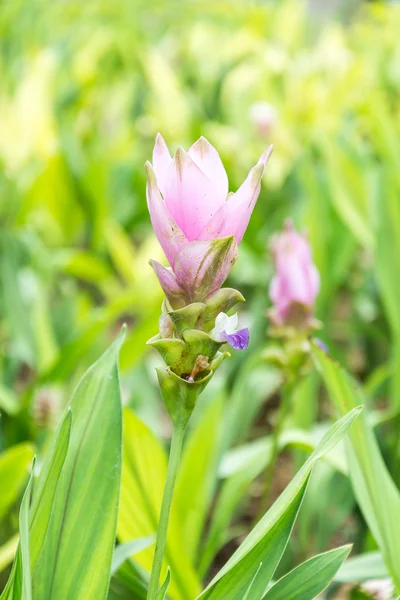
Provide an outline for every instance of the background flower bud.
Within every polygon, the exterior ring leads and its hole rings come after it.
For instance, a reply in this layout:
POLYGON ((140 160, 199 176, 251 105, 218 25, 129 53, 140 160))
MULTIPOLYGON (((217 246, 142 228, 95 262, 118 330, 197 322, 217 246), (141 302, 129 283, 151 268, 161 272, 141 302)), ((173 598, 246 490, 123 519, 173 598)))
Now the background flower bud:
POLYGON ((275 325, 307 325, 313 314, 315 300, 320 287, 320 280, 318 271, 313 263, 310 245, 305 235, 296 232, 291 222, 287 222, 284 231, 273 238, 271 245, 275 269, 275 274, 271 281, 269 293, 274 306, 271 312, 271 318, 275 325))

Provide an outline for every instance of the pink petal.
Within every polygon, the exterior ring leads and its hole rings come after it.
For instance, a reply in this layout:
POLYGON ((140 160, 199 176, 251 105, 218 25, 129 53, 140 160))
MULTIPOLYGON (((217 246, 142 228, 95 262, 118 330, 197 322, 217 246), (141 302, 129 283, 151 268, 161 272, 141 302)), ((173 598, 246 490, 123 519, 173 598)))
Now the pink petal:
POLYGON ((168 210, 189 241, 195 240, 206 224, 224 202, 224 198, 214 187, 212 183, 202 172, 193 160, 182 148, 178 148, 168 172, 164 197, 168 210))
POLYGON ((274 236, 271 242, 271 249, 272 249, 277 268, 279 268, 280 264, 285 261, 287 256, 293 253, 295 254, 299 262, 306 265, 311 264, 312 260, 311 248, 308 239, 303 235, 296 232, 292 222, 288 220, 285 224, 285 231, 274 236))
POLYGON ((308 272, 310 289, 310 294, 314 301, 316 297, 317 296, 320 289, 320 275, 318 270, 315 265, 311 265, 308 272))
POLYGON ((188 241, 170 214, 157 186, 156 177, 151 164, 147 161, 145 165, 148 179, 146 190, 147 200, 152 224, 154 231, 171 267, 173 267, 176 255, 188 241))
POLYGON ((264 173, 267 162, 272 152, 272 145, 263 154, 255 167, 253 167, 245 181, 236 193, 231 195, 209 222, 200 234, 199 239, 209 239, 231 235, 235 236, 237 244, 241 242, 247 227, 261 188, 261 180, 264 173))
POLYGON ((153 156, 152 158, 154 171, 156 175, 158 187, 163 195, 165 194, 165 186, 167 173, 170 166, 172 162, 172 158, 170 154, 167 146, 162 136, 158 133, 156 137, 155 144, 153 151, 153 156))
POLYGON ((156 261, 150 259, 150 263, 158 279, 163 290, 172 306, 181 305, 185 305, 185 292, 179 285, 172 270, 165 267, 156 261))
POLYGON ((197 165, 206 177, 210 180, 220 196, 225 199, 228 193, 228 178, 225 169, 218 153, 214 147, 209 143, 207 139, 202 136, 191 146, 188 152, 189 155, 197 165))
POLYGON ((197 241, 189 243, 176 257, 174 269, 177 280, 181 287, 185 289, 191 301, 198 301, 206 298, 216 291, 221 287, 228 275, 238 255, 237 245, 233 237, 225 238, 208 241, 197 241))

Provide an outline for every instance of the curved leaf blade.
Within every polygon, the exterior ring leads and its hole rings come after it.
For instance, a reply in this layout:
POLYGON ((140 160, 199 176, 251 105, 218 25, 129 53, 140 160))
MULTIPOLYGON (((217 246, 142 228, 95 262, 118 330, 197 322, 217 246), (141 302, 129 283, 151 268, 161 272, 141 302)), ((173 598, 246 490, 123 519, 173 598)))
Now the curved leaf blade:
POLYGON ((279 561, 271 568, 279 555, 275 551, 275 547, 269 544, 273 531, 276 535, 276 545, 278 544, 279 534, 287 536, 285 546, 290 534, 289 519, 284 519, 290 515, 295 518, 308 482, 309 476, 316 461, 327 453, 341 440, 361 411, 363 407, 356 407, 333 425, 312 454, 275 503, 247 537, 236 552, 214 578, 208 586, 198 597, 205 600, 221 598, 235 600, 241 585, 245 582, 244 594, 261 562, 260 572, 254 583, 254 591, 263 593, 267 586, 279 561), (261 551, 265 544, 265 554, 261 551), (291 513, 291 508, 296 509, 291 513))
POLYGON ((76 600, 98 600, 107 596, 115 537, 121 470, 122 420, 117 361, 124 334, 118 338, 96 363, 86 372, 75 390, 70 405, 73 417, 68 452, 59 478, 47 532, 33 577, 34 596, 67 600, 72 597, 76 600))
POLYGON ((351 546, 346 546, 320 554, 311 558, 291 571, 272 586, 263 597, 263 600, 312 600, 327 587, 351 550, 351 546))

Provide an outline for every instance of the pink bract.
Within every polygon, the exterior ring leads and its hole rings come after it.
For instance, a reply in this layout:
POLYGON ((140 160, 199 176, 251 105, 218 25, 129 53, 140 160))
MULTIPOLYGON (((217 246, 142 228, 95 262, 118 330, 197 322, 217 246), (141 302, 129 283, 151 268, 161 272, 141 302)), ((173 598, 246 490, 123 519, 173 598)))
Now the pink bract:
POLYGON ((298 306, 303 309, 302 314, 307 318, 313 314, 315 300, 320 288, 320 279, 318 271, 313 263, 310 245, 306 237, 296 232, 292 224, 288 222, 283 233, 276 235, 271 243, 276 272, 270 283, 270 297, 274 305, 273 318, 277 324, 284 324, 294 315, 298 306))
POLYGON ((241 242, 260 191, 262 178, 272 147, 265 151, 240 188, 234 194, 228 194, 228 177, 217 150, 202 136, 187 152, 179 147, 172 159, 164 139, 158 133, 153 153, 153 164, 146 162, 147 180, 147 200, 153 228, 171 268, 168 270, 160 265, 152 264, 168 298, 173 297, 176 302, 181 295, 181 303, 203 299, 218 290, 224 282, 237 257, 237 247, 241 242))

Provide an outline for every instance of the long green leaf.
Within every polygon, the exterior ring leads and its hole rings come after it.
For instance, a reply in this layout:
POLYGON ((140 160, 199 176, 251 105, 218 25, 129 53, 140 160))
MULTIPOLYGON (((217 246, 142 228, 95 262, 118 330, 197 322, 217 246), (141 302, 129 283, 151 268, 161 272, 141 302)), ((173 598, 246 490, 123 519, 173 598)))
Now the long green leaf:
POLYGON ((156 599, 157 600, 165 600, 168 588, 170 583, 171 577, 171 573, 169 567, 168 567, 166 576, 164 581, 160 587, 157 592, 156 599))
POLYGON ((316 461, 333 448, 342 438, 359 414, 363 407, 356 407, 331 428, 298 473, 275 503, 247 537, 231 558, 215 577, 199 597, 207 600, 221 598, 235 600, 241 592, 243 596, 261 563, 263 563, 254 584, 254 593, 265 590, 280 559, 279 551, 283 552, 304 493, 312 468, 316 461), (274 545, 270 544, 271 538, 275 538, 274 545))
POLYGON ((13 446, 7 450, 0 454, 0 479, 1 483, 0 506, 0 520, 5 516, 8 510, 16 501, 27 479, 28 469, 33 457, 33 446, 28 443, 24 443, 13 446))
MULTIPOLYGON (((30 557, 30 543, 29 520, 29 510, 31 498, 33 482, 33 478, 35 463, 34 459, 32 467, 32 473, 27 487, 21 504, 19 520, 20 538, 19 552, 21 559, 20 563, 22 571, 22 587, 21 600, 32 600, 31 560, 30 557)), ((18 579, 18 569, 17 571, 17 581, 18 579)))
POLYGON ((260 598, 272 577, 279 563, 285 549, 292 530, 305 493, 308 481, 308 477, 302 483, 295 496, 282 513, 267 531, 263 538, 254 544, 238 562, 204 592, 200 597, 209 600, 224 598, 224 600, 235 600, 239 597, 243 597, 251 585, 251 597, 260 598))
POLYGON ((32 600, 32 590, 31 571, 30 556, 29 509, 32 492, 35 459, 33 463, 31 475, 21 503, 19 518, 20 539, 17 550, 13 568, 12 574, 1 597, 2 600, 32 600))
POLYGON ((33 590, 35 597, 43 598, 99 600, 105 597, 108 589, 115 537, 120 482, 122 421, 117 360, 124 333, 119 338, 87 372, 78 385, 70 404, 73 417, 68 451, 59 479, 46 535, 33 576, 33 590))
POLYGON ((124 562, 133 555, 145 549, 155 542, 155 536, 149 536, 144 538, 140 538, 127 543, 118 545, 114 551, 111 572, 112 575, 117 572, 117 571, 124 562))
MULTIPOLYGON (((71 411, 67 410, 66 414, 52 443, 49 448, 44 460, 40 474, 35 484, 31 508, 29 514, 30 544, 30 564, 32 571, 34 571, 47 530, 54 500, 55 492, 68 449, 71 425, 71 411)), ((6 600, 12 597, 14 587, 18 587, 18 579, 17 575, 20 558, 18 549, 15 560, 7 585, 0 600, 6 600)))
POLYGON ((263 597, 266 600, 312 600, 327 587, 351 550, 351 546, 345 546, 319 555, 311 558, 291 571, 271 587, 263 597))
MULTIPOLYGON (((118 525, 118 539, 122 542, 127 542, 133 539, 153 535, 157 529, 160 509, 167 467, 167 458, 164 449, 156 437, 145 424, 140 421, 130 409, 124 411, 124 447, 121 498, 118 525)), ((168 564, 171 568, 172 574, 169 596, 174 600, 193 600, 200 588, 200 582, 188 555, 185 550, 179 515, 172 505, 164 565, 162 576, 165 577, 168 564)), ((135 562, 149 572, 151 568, 154 550, 154 546, 141 552, 135 556, 135 562)))
MULTIPOLYGON (((387 469, 382 457, 375 437, 365 418, 361 418, 355 425, 351 432, 347 446, 350 476, 356 498, 370 529, 380 548, 396 586, 400 591, 400 575, 398 567, 400 552, 400 494, 393 481, 387 469)), ((314 345, 314 355, 315 361, 322 374, 331 399, 341 414, 363 402, 361 390, 354 385, 345 371, 336 364, 314 345)))

